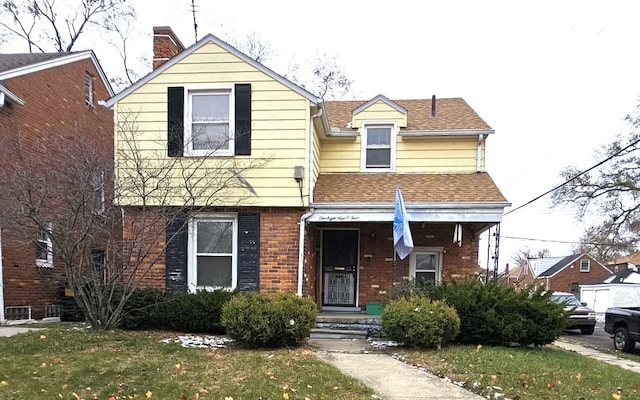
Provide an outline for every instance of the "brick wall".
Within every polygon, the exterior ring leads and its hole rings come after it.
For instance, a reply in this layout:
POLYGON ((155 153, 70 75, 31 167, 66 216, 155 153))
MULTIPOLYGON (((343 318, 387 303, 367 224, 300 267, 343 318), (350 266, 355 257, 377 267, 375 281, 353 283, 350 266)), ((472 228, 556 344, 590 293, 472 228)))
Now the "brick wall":
MULTIPOLYGON (((318 255, 320 252, 320 230, 325 229, 354 228, 360 230, 358 303, 361 307, 370 301, 386 301, 387 290, 393 283, 409 276, 409 256, 403 260, 394 257, 392 229, 392 223, 372 222, 371 223, 319 224, 314 224, 311 229, 315 232, 314 238, 318 255)), ((441 247, 444 251, 443 258, 442 279, 447 281, 456 280, 462 280, 477 273, 478 247, 478 240, 472 233, 470 226, 464 224, 463 245, 460 247, 452 243, 454 224, 410 223, 415 247, 441 247)), ((315 261, 317 267, 316 271, 320 271, 320 256, 315 261)), ((319 286, 319 277, 316 280, 319 286)), ((317 296, 320 298, 320 289, 317 296)))
MULTIPOLYGON (((0 157, 3 161, 0 165, 0 172, 5 184, 19 173, 26 172, 21 166, 28 166, 31 182, 59 189, 64 182, 56 172, 65 169, 78 155, 71 152, 79 142, 90 148, 99 149, 105 158, 112 159, 113 149, 113 119, 111 111, 97 104, 97 100, 106 100, 109 95, 91 61, 87 59, 5 80, 4 85, 26 102, 23 106, 11 105, 0 109, 0 157), (94 77, 94 107, 88 106, 85 101, 85 75, 87 71, 94 77), (19 161, 14 146, 18 146, 24 159, 19 161)), ((5 306, 32 306, 32 316, 37 319, 44 317, 44 306, 56 303, 65 274, 63 266, 54 261, 53 268, 38 268, 35 263, 35 249, 32 240, 35 234, 35 230, 13 225, 5 220, 2 233, 2 247, 5 306)), ((47 200, 46 209, 54 221, 58 207, 64 207, 64 198, 47 200)), ((8 212, 8 208, 20 202, 11 196, 11 192, 5 190, 3 211, 8 212)))
POLYGON ((260 266, 260 291, 297 291, 297 282, 299 235, 299 220, 303 213, 303 210, 277 209, 273 208, 261 213, 260 266))
POLYGON ((153 27, 153 64, 152 66, 154 70, 176 55, 183 51, 184 47, 171 28, 167 27, 153 27))
MULTIPOLYGON (((612 274, 599 263, 589 256, 586 255, 578 259, 569 266, 565 268, 549 279, 539 279, 538 282, 541 282, 546 285, 548 280, 548 289, 555 291, 572 292, 572 283, 583 284, 596 281, 601 280, 611 275, 612 274), (590 272, 580 272, 580 264, 582 259, 590 259, 590 272)), ((579 296, 579 291, 575 293, 579 296)))

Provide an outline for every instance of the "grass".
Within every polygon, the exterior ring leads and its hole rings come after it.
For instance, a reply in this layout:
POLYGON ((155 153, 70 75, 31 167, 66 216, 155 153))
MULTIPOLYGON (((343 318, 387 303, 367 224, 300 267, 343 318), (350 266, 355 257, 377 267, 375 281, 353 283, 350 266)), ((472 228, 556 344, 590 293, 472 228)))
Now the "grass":
POLYGON ((172 336, 165 332, 115 332, 98 333, 87 330, 79 331, 65 323, 55 327, 0 339, 0 399, 7 399, 144 399, 252 399, 370 399, 373 392, 357 381, 342 374, 335 368, 318 360, 313 351, 306 348, 270 350, 247 350, 232 348, 217 350, 184 348, 177 344, 164 344, 159 340, 172 336))
POLYGON ((446 377, 470 390, 489 398, 499 393, 510 399, 615 399, 631 399, 640 398, 640 375, 630 371, 582 356, 578 354, 549 347, 541 348, 523 348, 468 346, 452 346, 438 350, 422 351, 397 348, 396 352, 408 362, 420 366, 441 377, 446 377))

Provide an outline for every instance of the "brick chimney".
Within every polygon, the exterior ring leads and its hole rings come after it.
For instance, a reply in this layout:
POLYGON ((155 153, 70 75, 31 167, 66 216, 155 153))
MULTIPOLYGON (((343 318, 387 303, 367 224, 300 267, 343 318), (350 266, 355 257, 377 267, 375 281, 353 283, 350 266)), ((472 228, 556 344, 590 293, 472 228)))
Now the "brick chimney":
POLYGON ((153 68, 154 70, 176 55, 183 51, 185 48, 171 28, 166 26, 161 27, 153 27, 153 68))

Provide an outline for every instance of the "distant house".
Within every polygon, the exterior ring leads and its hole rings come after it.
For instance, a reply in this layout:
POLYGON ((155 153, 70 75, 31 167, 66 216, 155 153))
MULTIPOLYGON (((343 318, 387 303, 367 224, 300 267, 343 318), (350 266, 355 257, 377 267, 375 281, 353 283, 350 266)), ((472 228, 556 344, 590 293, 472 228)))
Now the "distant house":
POLYGON ((635 252, 628 255, 621 257, 617 258, 611 263, 606 266, 615 273, 621 272, 634 267, 640 265, 640 252, 635 252))
MULTIPOLYGON (((14 54, 0 54, 0 166, 0 180, 11 179, 17 148, 25 164, 38 174, 38 183, 44 186, 53 184, 56 171, 62 170, 69 155, 66 151, 71 143, 79 142, 101 150, 106 157, 113 155, 113 117, 111 112, 97 103, 114 95, 104 73, 92 51, 66 53, 14 54)), ((14 227, 0 219, 2 226, 0 245, 0 322, 58 317, 58 303, 62 283, 65 279, 65 268, 55 261, 52 239, 48 233, 57 228, 52 222, 38 229, 14 227)), ((17 202, 5 193, 0 193, 0 212, 17 202)), ((44 214, 55 215, 58 208, 45 206, 44 214)))
POLYGON ((613 273, 609 269, 586 253, 559 257, 549 257, 534 259, 529 259, 528 263, 535 276, 534 285, 542 285, 550 290, 555 291, 571 292, 577 296, 580 296, 580 285, 600 279, 604 279, 613 273))
POLYGON ((532 284, 535 279, 535 275, 529 263, 523 263, 523 264, 507 271, 505 271, 505 279, 507 284, 516 288, 521 289, 528 285, 532 284))

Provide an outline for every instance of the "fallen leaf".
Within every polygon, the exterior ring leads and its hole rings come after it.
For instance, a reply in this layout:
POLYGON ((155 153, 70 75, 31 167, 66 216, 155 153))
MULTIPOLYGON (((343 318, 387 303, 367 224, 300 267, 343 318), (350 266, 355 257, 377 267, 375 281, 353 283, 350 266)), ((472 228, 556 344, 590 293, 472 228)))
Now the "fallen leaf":
POLYGON ((146 398, 152 398, 153 394, 151 391, 147 391, 145 394, 146 398))
POLYGON ((110 394, 108 400, 119 400, 119 396, 118 398, 117 394, 110 394))
POLYGON ((66 390, 68 388, 68 384, 62 384, 61 386, 62 390, 66 390))
POLYGON ((80 400, 80 397, 74 392, 72 392, 73 397, 77 400, 80 400))
POLYGON ((48 365, 44 362, 40 364, 40 368, 46 368, 47 366, 48 365))
POLYGON ((581 374, 579 371, 575 376, 575 377, 579 382, 581 379, 581 374))
POLYGON ((282 396, 284 400, 289 400, 289 394, 286 392, 284 392, 282 396))
POLYGON ((178 400, 188 400, 188 397, 183 393, 179 396, 178 400))
POLYGON ((490 385, 492 385, 492 386, 496 384, 497 379, 497 375, 491 375, 490 378, 491 378, 490 385))
POLYGON ((62 362, 62 361, 61 357, 55 357, 53 360, 53 364, 58 364, 62 362))
POLYGON ((233 397, 227 396, 229 397, 225 396, 224 400, 233 400, 233 397))
POLYGON ((59 393, 58 396, 61 400, 63 398, 62 394, 59 393))
POLYGON ((620 394, 618 393, 612 393, 612 398, 615 400, 620 400, 621 398, 620 394))
POLYGON ((0 381, 0 386, 7 386, 8 384, 8 382, 3 380, 4 381, 0 381))
POLYGON ((41 340, 46 339, 46 336, 44 335, 40 335, 40 337, 39 337, 41 340))
POLYGON ((197 392, 196 391, 194 398, 195 400, 199 400, 200 398, 200 394, 197 392))
POLYGON ((177 363, 176 365, 175 363, 175 368, 179 370, 182 368, 182 364, 181 363, 177 363))
POLYGON ((480 345, 477 345, 476 351, 479 352, 482 347, 482 345, 478 344, 480 345))

